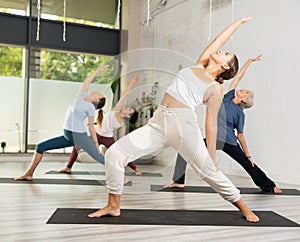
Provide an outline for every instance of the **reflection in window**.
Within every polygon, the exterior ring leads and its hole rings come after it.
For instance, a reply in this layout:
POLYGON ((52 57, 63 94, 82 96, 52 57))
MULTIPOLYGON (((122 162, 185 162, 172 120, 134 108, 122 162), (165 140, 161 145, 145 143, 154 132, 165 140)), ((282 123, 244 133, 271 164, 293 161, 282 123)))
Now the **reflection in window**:
POLYGON ((114 71, 114 59, 111 57, 90 55, 84 54, 79 54, 59 52, 50 51, 46 50, 41 50, 40 57, 40 73, 39 78, 43 79, 56 80, 62 80, 76 82, 83 82, 85 78, 89 75, 99 66, 104 64, 108 64, 113 68, 109 68, 106 72, 102 74, 97 76, 93 83, 105 84, 110 83, 113 81, 112 79, 114 71))
MULTIPOLYGON (((66 21, 69 22, 107 28, 119 28, 118 19, 118 0, 84 0, 86 1, 79 0, 73 0, 68 2, 67 0, 65 10, 66 21)), ((64 21, 64 0, 41 0, 41 18, 55 20, 64 21)), ((37 0, 32 0, 32 8, 33 16, 37 16, 37 0)))
MULTIPOLYGON (((40 56, 40 78, 30 78, 29 100, 28 147, 34 148, 37 143, 55 136, 59 136, 63 134, 63 124, 68 104, 78 97, 82 88, 82 84, 86 77, 93 73, 97 67, 110 62, 111 58, 107 57, 57 52, 42 50, 40 56)), ((114 67, 112 64, 110 68, 96 77, 90 86, 89 91, 97 91, 106 97, 106 104, 104 108, 104 112, 109 110, 111 107, 113 96, 110 83, 113 81, 113 71, 114 67)), ((62 149, 51 151, 56 152, 71 151, 71 148, 64 150, 62 149)))
MULTIPOLYGON (((119 15, 118 11, 119 7, 119 1, 117 0, 67 0, 66 3, 65 13, 66 19, 64 19, 64 0, 40 0, 40 4, 41 18, 46 19, 62 21, 65 20, 68 22, 94 26, 106 28, 110 28, 119 29, 119 15)), ((0 0, 0 12, 1 12, 19 15, 29 15, 27 6, 30 0, 13 0, 15 1, 0 0)), ((38 13, 37 6, 39 0, 32 0, 32 16, 37 17, 38 13)))
POLYGON ((25 16, 27 7, 27 4, 28 0, 13 0, 15 1, 0 0, 0 12, 12 14, 18 15, 25 16))
MULTIPOLYGON (((111 106, 113 95, 110 85, 113 81, 114 75, 114 58, 105 56, 89 55, 46 50, 32 49, 31 54, 30 78, 28 128, 28 139, 29 149, 34 149, 36 144, 44 140, 57 136, 62 135, 63 131, 63 123, 68 104, 79 96, 84 79, 94 72, 96 68, 104 64, 109 64, 110 68, 96 77, 90 86, 90 91, 98 91, 106 97, 107 101, 104 111, 109 110, 111 106)), ((54 150, 56 152, 71 151, 68 149, 54 150)))
MULTIPOLYGON (((69 103, 79 95, 84 79, 92 73, 99 66, 105 64, 109 64, 110 68, 97 76, 91 85, 90 90, 100 91, 106 98, 107 102, 103 111, 111 110, 113 95, 111 88, 111 84, 114 80, 114 59, 113 57, 78 54, 36 49, 31 49, 30 54, 30 79, 28 125, 28 150, 34 149, 35 144, 43 140, 62 134, 62 127, 66 110, 69 103)), ((22 76, 22 68, 26 68, 22 62, 24 49, 10 46, 0 46, 0 115, 2 118, 0 121, 0 142, 6 142, 5 152, 17 152, 22 151, 23 143, 24 97, 24 84, 26 80, 22 76)), ((61 152, 65 150, 58 150, 54 152, 61 152)))

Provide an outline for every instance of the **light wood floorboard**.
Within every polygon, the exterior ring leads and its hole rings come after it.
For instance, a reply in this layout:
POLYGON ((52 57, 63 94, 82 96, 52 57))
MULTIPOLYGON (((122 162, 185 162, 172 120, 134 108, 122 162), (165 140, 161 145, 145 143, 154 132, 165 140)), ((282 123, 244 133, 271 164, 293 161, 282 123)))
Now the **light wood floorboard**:
MULTIPOLYGON (((300 228, 268 227, 244 227, 222 226, 157 226, 135 225, 65 225, 45 224, 57 208, 100 208, 106 204, 107 198, 105 187, 98 186, 19 184, 0 184, 0 241, 97 241, 215 241, 295 241, 300 242, 300 228)), ((155 165, 144 165, 139 167, 146 172, 161 172, 164 177, 128 177, 133 183, 133 187, 125 187, 125 193, 122 197, 122 208, 133 209, 178 209, 201 210, 236 210, 231 204, 223 200, 218 194, 174 193, 150 192, 150 184, 167 184, 171 181, 172 163, 168 168, 155 165)), ((271 210, 300 224, 300 196, 242 195, 248 206, 254 210, 271 210)), ((66 158, 62 156, 50 161, 42 161, 35 174, 35 178, 97 179, 104 180, 105 176, 73 175, 46 175, 45 172, 49 170, 56 170, 64 166, 66 158)), ((8 160, 0 161, 0 177, 15 177, 21 174, 28 166, 30 162, 19 161, 12 156, 8 160)), ((73 170, 103 171, 105 167, 96 163, 81 163, 77 162, 73 170)), ((252 181, 248 178, 229 176, 236 186, 245 187, 255 187, 252 181)), ((187 185, 206 185, 203 181, 198 181, 192 170, 188 170, 187 177, 187 185)), ((276 182, 280 187, 300 189, 300 186, 276 182)))

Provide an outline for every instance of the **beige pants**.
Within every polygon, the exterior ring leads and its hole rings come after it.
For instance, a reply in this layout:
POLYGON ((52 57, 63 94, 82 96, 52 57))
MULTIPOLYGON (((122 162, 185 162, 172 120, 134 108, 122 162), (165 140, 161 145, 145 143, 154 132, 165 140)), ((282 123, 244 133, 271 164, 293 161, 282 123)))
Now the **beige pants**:
POLYGON ((122 194, 123 190, 124 174, 124 167, 131 161, 150 154, 157 154, 168 146, 173 147, 183 157, 196 173, 200 179, 205 181, 217 192, 225 199, 231 202, 235 202, 240 199, 240 195, 239 191, 225 175, 220 171, 217 172, 212 160, 204 143, 202 135, 198 126, 196 114, 191 109, 185 108, 175 108, 170 109, 160 105, 155 112, 153 117, 149 120, 148 124, 132 132, 120 139, 107 150, 105 156, 105 161, 107 181, 107 187, 110 194, 122 194))

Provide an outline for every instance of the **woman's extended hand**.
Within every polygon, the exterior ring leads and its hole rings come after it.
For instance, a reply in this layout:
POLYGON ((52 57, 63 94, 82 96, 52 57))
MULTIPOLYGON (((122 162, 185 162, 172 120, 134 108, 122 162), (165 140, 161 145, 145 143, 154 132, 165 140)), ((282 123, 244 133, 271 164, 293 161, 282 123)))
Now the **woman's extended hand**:
POLYGON ((252 58, 249 59, 253 62, 256 61, 260 61, 262 56, 263 55, 259 55, 259 56, 252 58))
POLYGON ((100 71, 101 72, 107 69, 109 66, 110 65, 106 64, 101 66, 97 69, 100 71))
POLYGON ((131 80, 132 84, 134 84, 138 82, 139 80, 139 76, 138 75, 136 76, 131 80))
POLYGON ((251 20, 253 17, 252 16, 248 16, 250 17, 243 18, 237 21, 240 21, 242 24, 247 22, 251 20))

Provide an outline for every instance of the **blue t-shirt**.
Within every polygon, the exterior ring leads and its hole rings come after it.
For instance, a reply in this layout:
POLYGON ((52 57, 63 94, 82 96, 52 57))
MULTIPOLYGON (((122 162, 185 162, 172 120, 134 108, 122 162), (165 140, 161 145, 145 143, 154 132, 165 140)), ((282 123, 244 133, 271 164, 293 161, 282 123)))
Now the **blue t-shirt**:
POLYGON ((235 133, 235 129, 238 132, 243 132, 244 129, 245 115, 242 108, 237 105, 238 104, 233 103, 232 99, 235 97, 235 90, 232 90, 227 93, 224 96, 221 107, 218 114, 218 129, 217 140, 233 145, 237 145, 237 137, 235 133))
POLYGON ((64 129, 79 133, 83 133, 87 132, 85 127, 84 122, 87 117, 92 116, 92 118, 95 114, 95 106, 90 102, 85 101, 84 98, 88 96, 88 93, 84 92, 86 93, 82 93, 79 97, 69 104, 67 112, 65 116, 64 126, 64 129))

